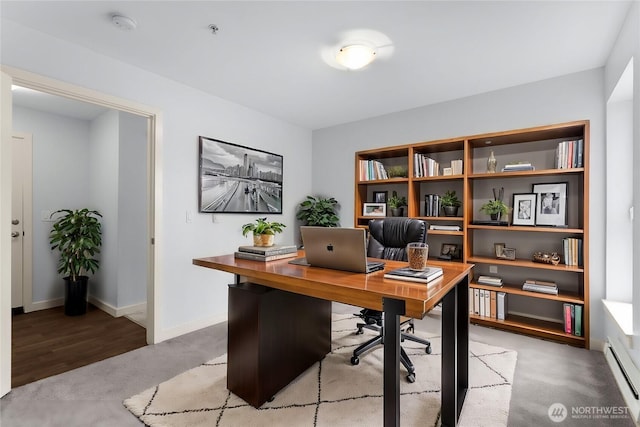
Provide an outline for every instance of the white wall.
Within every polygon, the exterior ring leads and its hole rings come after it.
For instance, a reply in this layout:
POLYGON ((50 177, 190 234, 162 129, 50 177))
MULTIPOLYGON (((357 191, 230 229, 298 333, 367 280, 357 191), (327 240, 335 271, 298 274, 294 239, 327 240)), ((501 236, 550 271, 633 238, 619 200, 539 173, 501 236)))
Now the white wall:
POLYGON ((603 69, 596 69, 565 76, 393 114, 320 130, 313 132, 313 192, 335 196, 341 204, 343 225, 353 225, 354 157, 356 151, 388 146, 528 127, 586 119, 591 120, 590 221, 590 279, 591 301, 591 339, 602 340, 604 336, 602 325, 604 313, 600 300, 604 295, 604 207, 602 202, 605 194, 604 180, 605 164, 603 69))
POLYGON ((48 237, 53 222, 41 220, 41 212, 68 208, 73 209, 85 206, 89 195, 89 179, 77 179, 88 176, 89 170, 89 121, 74 119, 21 107, 14 107, 13 124, 14 130, 32 134, 33 140, 33 264, 33 302, 39 302, 53 300, 64 297, 63 282, 56 273, 58 259, 57 254, 50 250, 48 237))
POLYGON ((157 291, 162 304, 159 311, 160 324, 155 326, 159 340, 227 318, 227 284, 232 281, 232 275, 192 266, 192 258, 232 252, 239 245, 250 241, 241 235, 241 225, 254 219, 257 215, 227 214, 198 214, 198 136, 203 135, 284 155, 284 178, 283 215, 267 215, 271 219, 277 219, 289 225, 278 238, 281 242, 294 242, 295 208, 311 191, 311 132, 249 109, 95 53, 88 49, 59 40, 10 22, 2 22, 0 63, 161 109, 163 113, 163 208, 163 250, 161 254, 163 287, 157 291), (193 223, 185 223, 186 211, 194 213, 193 223))

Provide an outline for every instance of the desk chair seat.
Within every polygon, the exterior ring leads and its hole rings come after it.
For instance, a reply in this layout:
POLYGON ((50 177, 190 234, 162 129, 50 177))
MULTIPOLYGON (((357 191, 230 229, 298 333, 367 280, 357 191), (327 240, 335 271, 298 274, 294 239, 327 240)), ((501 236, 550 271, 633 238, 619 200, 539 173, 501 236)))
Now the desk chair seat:
MULTIPOLYGON (((406 250, 407 244, 411 242, 426 242, 428 225, 425 221, 409 218, 387 218, 379 220, 371 220, 369 224, 370 237, 366 254, 371 257, 395 260, 407 261, 406 250)), ((352 365, 358 365, 360 356, 369 350, 384 343, 384 333, 382 325, 382 311, 363 308, 357 316, 363 319, 365 323, 357 323, 357 334, 363 334, 364 329, 376 331, 377 335, 359 346, 354 350, 351 359, 352 365)), ((415 329, 412 318, 401 318, 400 328, 401 332, 401 341, 408 340, 424 344, 426 353, 431 354, 431 343, 427 340, 417 337, 413 333, 415 329)), ((405 351, 401 346, 400 361, 408 372, 407 378, 408 382, 415 382, 415 367, 405 351)))

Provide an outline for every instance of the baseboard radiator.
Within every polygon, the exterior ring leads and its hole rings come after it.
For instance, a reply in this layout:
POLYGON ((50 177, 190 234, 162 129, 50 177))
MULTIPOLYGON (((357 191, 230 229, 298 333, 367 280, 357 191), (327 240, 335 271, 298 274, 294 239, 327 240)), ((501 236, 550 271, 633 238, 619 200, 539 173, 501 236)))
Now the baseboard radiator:
POLYGON ((604 351, 605 358, 615 378, 629 411, 629 414, 637 424, 640 417, 640 371, 630 357, 622 343, 616 338, 608 337, 607 343, 605 344, 604 351))

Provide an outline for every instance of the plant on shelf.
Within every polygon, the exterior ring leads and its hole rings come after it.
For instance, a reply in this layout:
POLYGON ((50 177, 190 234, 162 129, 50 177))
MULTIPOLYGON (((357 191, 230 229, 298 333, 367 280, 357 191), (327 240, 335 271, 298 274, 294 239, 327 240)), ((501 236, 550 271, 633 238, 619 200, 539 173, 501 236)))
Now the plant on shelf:
POLYGON ((391 166, 387 168, 387 173, 389 178, 406 178, 408 175, 408 170, 405 166, 401 166, 400 165, 396 166, 391 166))
POLYGON ((57 271, 64 276, 65 286, 65 315, 80 315, 86 313, 87 301, 88 274, 97 271, 99 267, 99 260, 95 258, 100 252, 102 241, 101 224, 97 218, 103 216, 97 211, 84 208, 76 210, 65 209, 57 210, 51 214, 51 218, 61 214, 54 223, 49 236, 49 242, 52 250, 58 250, 60 254, 57 271))
POLYGON ((339 227, 339 218, 337 215, 337 211, 339 205, 336 199, 332 197, 326 198, 321 197, 307 196, 306 200, 305 200, 299 204, 296 218, 303 221, 304 225, 312 226, 333 227, 339 227))
POLYGON ((480 211, 486 214, 490 215, 492 220, 500 220, 502 216, 508 214, 510 209, 502 200, 497 199, 493 200, 490 200, 481 206, 480 211))
POLYGON ((274 237, 276 233, 281 233, 286 226, 279 222, 269 222, 266 218, 257 218, 255 222, 249 223, 242 225, 242 233, 245 237, 249 232, 253 233, 254 246, 272 246, 274 242, 274 237))
POLYGON ((458 198, 455 190, 448 190, 444 195, 440 197, 440 202, 446 216, 457 216, 458 209, 461 205, 461 201, 458 198))
POLYGON ((391 196, 387 202, 391 210, 392 216, 403 216, 403 211, 404 206, 407 206, 407 201, 405 196, 398 196, 397 192, 393 191, 391 196))

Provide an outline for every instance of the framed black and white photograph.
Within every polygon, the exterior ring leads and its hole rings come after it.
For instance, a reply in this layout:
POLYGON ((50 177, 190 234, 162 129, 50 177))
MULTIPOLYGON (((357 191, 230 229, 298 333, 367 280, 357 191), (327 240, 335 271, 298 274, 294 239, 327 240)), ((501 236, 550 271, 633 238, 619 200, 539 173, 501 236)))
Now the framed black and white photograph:
POLYGON ((207 213, 265 213, 282 214, 283 180, 283 156, 261 150, 200 136, 199 141, 199 204, 200 212, 207 213))
POLYGON ((388 191, 374 191, 373 194, 373 201, 376 203, 387 203, 388 191))
POLYGON ((364 203, 363 208, 363 216, 371 216, 382 217, 386 216, 386 203, 364 203))
POLYGON ((443 243, 441 248, 440 259, 460 259, 461 253, 460 247, 458 244, 450 243, 443 243))
POLYGON ((515 193, 513 196, 513 214, 512 225, 529 226, 535 226, 535 219, 537 195, 534 193, 515 193))
POLYGON ((555 183, 533 184, 531 191, 537 195, 535 215, 535 225, 544 226, 567 226, 567 206, 568 182, 562 182, 560 183, 555 183))
POLYGON ((494 249, 496 258, 500 258, 503 256, 503 252, 506 245, 504 244, 506 243, 494 243, 494 249))

